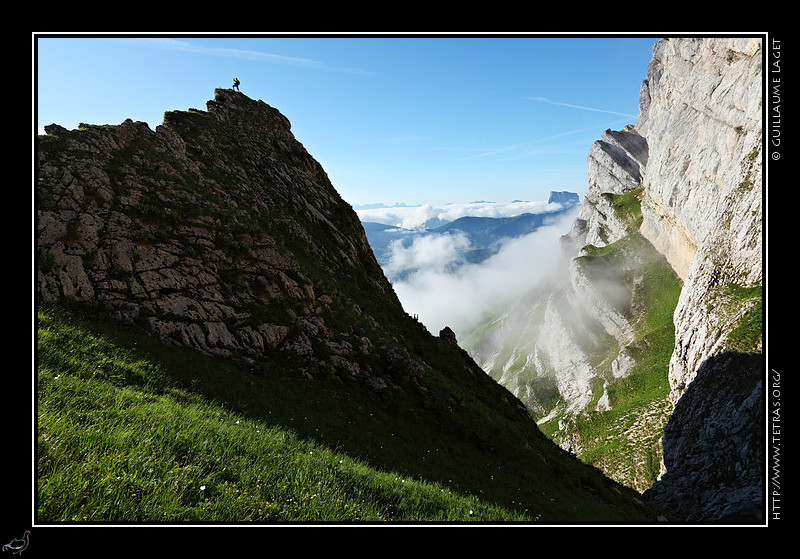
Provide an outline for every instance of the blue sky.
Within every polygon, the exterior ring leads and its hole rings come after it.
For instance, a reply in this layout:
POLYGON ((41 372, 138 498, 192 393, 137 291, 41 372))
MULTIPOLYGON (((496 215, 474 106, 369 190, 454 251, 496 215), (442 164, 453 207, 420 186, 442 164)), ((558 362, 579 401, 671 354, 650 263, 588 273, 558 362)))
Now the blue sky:
POLYGON ((440 36, 302 37, 114 36, 36 37, 35 84, 37 129, 53 122, 72 129, 80 124, 118 124, 128 118, 147 122, 154 130, 168 110, 204 109, 218 87, 230 87, 235 76, 241 81, 241 91, 280 110, 291 122, 295 136, 325 169, 338 192, 352 205, 376 203, 441 204, 488 200, 505 203, 514 200, 545 200, 551 189, 586 193, 586 156, 591 145, 606 128, 618 129, 637 120, 639 90, 657 38, 632 36, 554 37, 440 36))

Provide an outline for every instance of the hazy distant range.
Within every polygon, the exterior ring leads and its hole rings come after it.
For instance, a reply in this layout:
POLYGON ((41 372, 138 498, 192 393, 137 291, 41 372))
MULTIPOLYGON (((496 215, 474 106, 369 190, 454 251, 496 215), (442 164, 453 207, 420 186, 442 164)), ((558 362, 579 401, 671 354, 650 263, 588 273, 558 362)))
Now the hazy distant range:
POLYGON ((390 280, 402 280, 422 267, 429 266, 454 270, 464 264, 479 264, 498 252, 505 242, 531 233, 543 226, 553 224, 581 202, 577 193, 553 191, 547 201, 515 201, 508 203, 478 201, 462 204, 452 204, 436 207, 430 205, 410 206, 402 204, 391 206, 380 204, 355 207, 366 233, 370 246, 390 280), (415 246, 414 255, 424 248, 431 249, 420 257, 408 255, 415 246), (442 250, 435 252, 437 246, 442 250))

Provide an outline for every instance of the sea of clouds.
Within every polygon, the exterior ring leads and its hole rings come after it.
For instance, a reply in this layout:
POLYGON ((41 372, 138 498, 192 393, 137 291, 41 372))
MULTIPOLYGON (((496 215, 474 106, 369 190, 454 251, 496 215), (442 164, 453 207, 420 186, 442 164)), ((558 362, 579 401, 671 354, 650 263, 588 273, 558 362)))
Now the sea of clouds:
MULTIPOLYGON (((397 241, 392 243, 383 266, 388 278, 395 278, 393 286, 406 312, 417 317, 434 335, 447 325, 459 336, 466 336, 486 313, 494 313, 509 303, 520 298, 546 281, 552 281, 557 273, 563 271, 564 257, 560 247, 560 237, 568 231, 579 211, 577 206, 553 223, 524 236, 505 241, 497 253, 480 263, 468 263, 463 256, 470 243, 465 236, 454 234, 426 235, 414 237, 411 243, 397 241)), ((377 208, 361 211, 362 219, 408 228, 418 227, 431 218, 452 220, 463 215, 506 216, 512 211, 526 212, 559 209, 560 205, 543 202, 517 202, 502 204, 477 203, 456 205, 439 208, 428 206, 377 208)))
POLYGON ((527 213, 538 213, 557 210, 561 208, 560 204, 543 201, 516 201, 504 203, 481 201, 448 204, 437 206, 428 204, 412 206, 403 205, 354 208, 361 221, 380 223, 406 229, 418 229, 424 226, 431 219, 450 221, 466 216, 487 217, 511 217, 527 213))

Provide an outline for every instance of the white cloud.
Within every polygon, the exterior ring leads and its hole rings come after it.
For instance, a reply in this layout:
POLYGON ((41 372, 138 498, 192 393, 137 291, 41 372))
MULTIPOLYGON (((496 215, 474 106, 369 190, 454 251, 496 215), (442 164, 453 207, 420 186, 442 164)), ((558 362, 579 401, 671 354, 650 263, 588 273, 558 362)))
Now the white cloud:
POLYGON ((407 229, 415 229, 421 227, 427 220, 436 216, 437 210, 428 204, 420 206, 404 206, 373 208, 368 209, 356 210, 357 214, 362 221, 373 222, 400 227, 407 229))
POLYGON ((414 238, 409 246, 405 246, 403 240, 395 240, 389 245, 388 260, 384 267, 387 276, 392 277, 404 272, 441 274, 450 271, 455 266, 464 262, 463 251, 469 248, 470 243, 465 234, 459 232, 459 234, 426 235, 414 238))
POLYGON ((406 311, 417 316, 434 335, 445 326, 450 326, 458 336, 465 335, 484 313, 497 310, 499 306, 519 298, 552 277, 562 258, 559 239, 567 230, 575 216, 576 210, 568 213, 553 225, 543 227, 525 236, 507 241, 498 253, 479 264, 464 263, 454 271, 445 264, 456 262, 460 257, 457 253, 463 246, 454 241, 449 243, 438 237, 428 242, 416 242, 405 249, 394 253, 396 259, 387 264, 397 271, 407 262, 421 265, 404 280, 394 282, 394 288, 406 311))

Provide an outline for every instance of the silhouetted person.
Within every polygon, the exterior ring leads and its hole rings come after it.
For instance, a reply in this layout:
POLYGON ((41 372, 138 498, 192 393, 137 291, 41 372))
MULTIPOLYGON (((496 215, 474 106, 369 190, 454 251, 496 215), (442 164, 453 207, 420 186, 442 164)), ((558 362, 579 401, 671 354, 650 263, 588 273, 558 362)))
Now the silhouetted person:
POLYGON ((233 86, 232 89, 238 91, 239 91, 239 85, 240 83, 238 79, 236 78, 234 78, 233 86))

